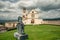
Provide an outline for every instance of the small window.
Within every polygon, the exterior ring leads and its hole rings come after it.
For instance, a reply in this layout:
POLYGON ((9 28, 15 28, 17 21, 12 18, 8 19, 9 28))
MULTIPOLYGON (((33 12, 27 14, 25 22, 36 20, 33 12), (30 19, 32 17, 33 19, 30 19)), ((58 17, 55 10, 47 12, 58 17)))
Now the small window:
POLYGON ((25 15, 23 15, 23 18, 25 18, 25 15))

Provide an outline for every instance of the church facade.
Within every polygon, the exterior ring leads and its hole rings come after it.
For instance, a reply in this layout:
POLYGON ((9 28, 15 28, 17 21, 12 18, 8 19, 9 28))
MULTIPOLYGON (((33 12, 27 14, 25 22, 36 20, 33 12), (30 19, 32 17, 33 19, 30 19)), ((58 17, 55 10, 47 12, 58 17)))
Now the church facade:
POLYGON ((23 16, 22 14, 23 22, 25 24, 41 24, 42 20, 41 18, 40 20, 38 15, 40 14, 35 10, 34 9, 29 12, 25 9, 23 9, 23 14, 22 12, 23 16))
POLYGON ((35 9, 32 9, 29 13, 24 7, 23 11, 22 15, 23 14, 22 16, 24 25, 25 24, 51 24, 60 25, 60 20, 58 19, 52 20, 54 19, 48 19, 50 20, 46 19, 40 19, 39 16, 38 10, 37 12, 35 9))

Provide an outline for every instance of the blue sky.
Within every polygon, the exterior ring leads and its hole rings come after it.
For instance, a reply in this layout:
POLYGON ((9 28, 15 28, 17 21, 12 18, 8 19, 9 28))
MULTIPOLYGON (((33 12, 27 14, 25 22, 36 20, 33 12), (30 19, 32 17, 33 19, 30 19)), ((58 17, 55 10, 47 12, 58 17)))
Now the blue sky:
POLYGON ((28 10, 30 10, 34 8, 35 8, 35 11, 36 9, 39 13, 39 18, 60 18, 60 0, 0 0, 0 20, 6 20, 17 19, 18 16, 22 16, 22 8, 24 7, 28 10))

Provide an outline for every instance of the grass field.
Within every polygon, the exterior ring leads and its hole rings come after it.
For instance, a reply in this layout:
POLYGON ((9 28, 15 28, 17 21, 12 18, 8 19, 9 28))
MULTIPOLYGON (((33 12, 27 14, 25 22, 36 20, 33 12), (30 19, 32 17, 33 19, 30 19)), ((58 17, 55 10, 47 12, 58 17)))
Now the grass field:
MULTIPOLYGON (((28 34, 28 38, 29 36, 28 40, 60 40, 60 26, 52 25, 29 25, 25 26, 25 33, 28 34)), ((0 33, 0 40, 16 40, 13 35, 14 35, 14 32, 18 31, 16 30, 11 30, 13 31, 3 32, 5 33, 0 33)))

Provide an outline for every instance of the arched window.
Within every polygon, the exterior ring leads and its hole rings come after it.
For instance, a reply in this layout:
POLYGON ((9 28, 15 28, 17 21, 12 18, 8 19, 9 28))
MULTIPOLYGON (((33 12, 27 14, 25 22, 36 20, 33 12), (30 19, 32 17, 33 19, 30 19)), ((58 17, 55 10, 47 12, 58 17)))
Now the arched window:
POLYGON ((34 23, 34 19, 33 20, 32 18, 31 23, 34 23))

